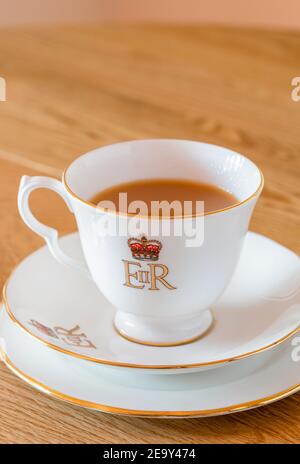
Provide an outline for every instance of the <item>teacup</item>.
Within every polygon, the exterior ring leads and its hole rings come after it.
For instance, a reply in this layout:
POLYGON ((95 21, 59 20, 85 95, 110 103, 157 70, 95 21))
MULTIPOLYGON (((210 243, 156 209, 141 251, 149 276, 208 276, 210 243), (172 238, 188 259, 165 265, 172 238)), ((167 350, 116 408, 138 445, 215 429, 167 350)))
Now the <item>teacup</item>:
POLYGON ((190 342, 207 332, 213 321, 211 309, 229 283, 238 261, 254 207, 263 187, 263 175, 255 164, 240 154, 222 147, 193 141, 158 139, 125 142, 99 148, 77 158, 64 172, 62 182, 48 177, 22 177, 18 199, 19 211, 24 221, 31 229, 44 238, 53 256, 61 263, 76 269, 92 279, 99 289, 116 309, 114 326, 121 335, 135 342, 157 346, 171 346, 190 342), (230 192, 238 199, 237 203, 221 210, 169 219, 172 231, 166 234, 162 226, 168 218, 143 216, 137 220, 139 233, 132 235, 133 218, 131 214, 100 208, 88 201, 100 190, 114 185, 139 179, 182 178, 213 184, 230 192), (48 188, 60 194, 75 215, 86 264, 78 262, 64 253, 60 248, 57 231, 39 222, 31 213, 28 202, 29 194, 37 188, 48 188), (194 246, 185 234, 174 233, 174 229, 179 230, 182 226, 202 232, 202 239, 194 246))

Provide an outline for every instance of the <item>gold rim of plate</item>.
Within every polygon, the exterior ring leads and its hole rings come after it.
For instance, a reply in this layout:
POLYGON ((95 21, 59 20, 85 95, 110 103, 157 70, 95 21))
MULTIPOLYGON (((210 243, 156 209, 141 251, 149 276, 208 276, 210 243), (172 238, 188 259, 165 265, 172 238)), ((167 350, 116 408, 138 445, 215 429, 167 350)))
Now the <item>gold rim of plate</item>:
POLYGON ((75 352, 61 347, 49 342, 34 334, 18 320, 12 311, 7 299, 7 287, 9 282, 8 278, 3 287, 3 303, 7 313, 11 320, 30 336, 50 348, 70 356, 92 362, 99 364, 135 369, 162 370, 179 370, 184 369, 205 367, 224 364, 247 358, 270 349, 282 343, 300 331, 300 325, 284 336, 272 343, 258 349, 232 357, 203 363, 178 364, 148 365, 128 363, 124 362, 112 361, 96 358, 87 355, 81 354, 75 352))
POLYGON ((9 358, 5 352, 0 350, 0 356, 5 364, 13 373, 33 387, 52 397, 56 398, 75 405, 108 413, 131 416, 164 418, 169 417, 204 417, 221 415, 238 412, 266 405, 284 398, 293 394, 300 390, 300 383, 294 385, 278 393, 255 400, 233 405, 226 407, 206 410, 170 411, 137 410, 117 407, 84 400, 63 393, 50 387, 28 375, 16 366, 9 358))

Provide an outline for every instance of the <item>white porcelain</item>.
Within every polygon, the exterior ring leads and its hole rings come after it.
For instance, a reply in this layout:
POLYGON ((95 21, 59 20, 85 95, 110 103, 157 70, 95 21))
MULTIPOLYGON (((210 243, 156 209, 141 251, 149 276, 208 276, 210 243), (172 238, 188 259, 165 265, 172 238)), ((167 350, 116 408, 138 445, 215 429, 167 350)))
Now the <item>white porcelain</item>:
POLYGON ((146 375, 134 373, 129 375, 121 369, 115 370, 74 358, 54 351, 30 337, 8 318, 5 311, 0 311, 0 349, 4 362, 14 373, 37 389, 54 397, 79 406, 111 413, 138 416, 181 418, 180 417, 200 417, 218 415, 241 411, 268 404, 296 392, 300 389, 299 350, 300 337, 288 341, 274 349, 225 367, 198 373, 174 376, 146 375))
MULTIPOLYGON (((118 331, 125 336, 145 344, 168 345, 188 342, 206 332, 212 321, 210 309, 228 285, 237 263, 248 227, 249 220, 263 185, 263 178, 258 168, 244 156, 224 148, 203 143, 172 139, 168 140, 150 140, 126 142, 100 148, 81 156, 70 165, 65 172, 62 183, 53 178, 23 176, 20 186, 18 203, 22 218, 29 227, 45 239, 52 254, 62 263, 80 270, 86 275, 90 275, 99 289, 117 310, 114 323, 118 331), (94 206, 87 201, 100 190, 119 183, 138 179, 159 177, 193 179, 217 185, 229 191, 237 197, 239 204, 222 210, 195 217, 184 217, 184 229, 197 230, 200 238, 204 228, 204 239, 201 246, 186 246, 187 236, 164 235, 161 219, 152 220, 151 226, 158 228, 155 235, 149 233, 150 222, 148 217, 141 217, 138 229, 139 235, 132 238, 139 239, 144 235, 149 240, 157 239, 162 245, 158 261, 153 261, 151 257, 144 262, 133 257, 127 241, 132 235, 129 229, 133 224, 131 216, 105 211, 94 206), (87 267, 65 254, 59 246, 57 231, 38 222, 32 215, 28 203, 29 193, 38 188, 49 188, 60 194, 66 202, 70 210, 75 214, 87 267), (112 231, 115 227, 125 232, 124 236, 107 234, 107 230, 112 231)), ((177 231, 182 222, 182 217, 170 221, 177 231)))
MULTIPOLYGON (((248 356, 274 346, 297 331, 300 325, 300 284, 299 258, 294 253, 275 242, 260 235, 249 232, 246 239, 241 258, 232 281, 222 297, 213 308, 215 324, 206 337, 189 344, 173 347, 155 347, 139 345, 128 341, 121 337, 114 331, 112 323, 115 310, 89 279, 82 278, 78 273, 59 264, 51 255, 46 246, 26 258, 13 272, 6 286, 4 297, 11 318, 28 333, 57 350, 98 363, 121 367, 128 371, 140 370, 144 372, 177 373, 197 371, 219 366, 248 356)), ((82 258, 78 234, 73 234, 60 239, 60 245, 64 251, 79 259, 82 258)))

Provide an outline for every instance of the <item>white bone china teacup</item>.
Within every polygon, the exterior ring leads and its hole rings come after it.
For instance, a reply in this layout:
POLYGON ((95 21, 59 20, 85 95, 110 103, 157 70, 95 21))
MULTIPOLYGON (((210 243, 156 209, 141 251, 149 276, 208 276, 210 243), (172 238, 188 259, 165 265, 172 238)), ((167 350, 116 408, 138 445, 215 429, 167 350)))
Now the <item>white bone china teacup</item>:
POLYGON ((237 264, 254 207, 263 187, 263 176, 257 166, 244 156, 228 149, 204 143, 182 140, 157 139, 125 142, 99 148, 81 156, 71 163, 64 173, 62 181, 47 177, 23 177, 20 184, 18 199, 19 211, 24 221, 31 229, 44 238, 53 256, 61 263, 79 270, 85 278, 91 278, 99 289, 116 308, 113 324, 122 336, 136 342, 157 346, 168 346, 186 343, 194 340, 205 333, 212 324, 212 307, 229 283, 237 264), (186 225, 202 231, 202 241, 195 247, 185 234, 166 233, 161 229, 165 218, 144 216, 133 218, 131 214, 98 207, 89 200, 101 190, 118 184, 137 180, 165 178, 194 180, 215 185, 233 194, 237 199, 237 203, 221 210, 195 215, 176 217, 170 220, 172 230, 186 225), (56 230, 40 223, 31 213, 28 202, 30 193, 37 188, 49 188, 61 195, 75 216, 86 263, 78 262, 61 250, 56 230), (139 219, 134 224, 140 233, 132 232, 134 220, 139 219))

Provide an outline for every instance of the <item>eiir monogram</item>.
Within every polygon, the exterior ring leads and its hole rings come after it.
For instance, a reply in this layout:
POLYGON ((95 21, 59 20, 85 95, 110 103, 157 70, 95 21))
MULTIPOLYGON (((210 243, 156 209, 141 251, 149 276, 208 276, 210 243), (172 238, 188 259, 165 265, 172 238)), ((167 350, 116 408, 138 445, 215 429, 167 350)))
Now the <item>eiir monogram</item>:
POLYGON ((167 266, 163 264, 152 263, 148 263, 146 269, 142 267, 141 263, 132 261, 123 260, 125 273, 125 280, 124 285, 128 287, 139 289, 144 289, 147 285, 149 290, 160 290, 158 285, 160 284, 171 290, 177 289, 173 286, 164 278, 168 275, 169 271, 167 266))
POLYGON ((48 336, 54 338, 59 339, 67 345, 78 346, 86 348, 91 348, 96 349, 96 347, 87 337, 81 330, 80 326, 77 325, 71 329, 66 329, 62 327, 48 327, 35 320, 31 319, 29 323, 42 333, 48 336))

